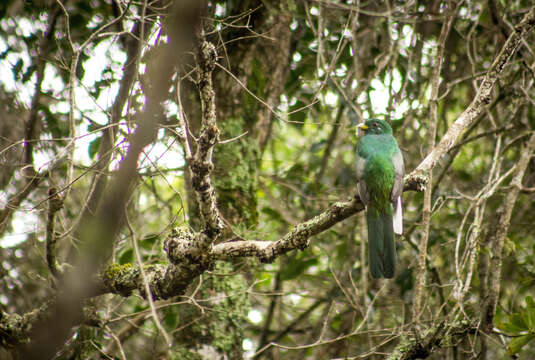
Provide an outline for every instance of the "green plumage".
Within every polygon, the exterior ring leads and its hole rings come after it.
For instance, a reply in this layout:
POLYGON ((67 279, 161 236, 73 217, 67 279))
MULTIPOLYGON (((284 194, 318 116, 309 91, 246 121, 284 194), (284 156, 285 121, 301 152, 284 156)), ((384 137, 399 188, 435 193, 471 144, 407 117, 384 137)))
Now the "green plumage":
MULTIPOLYGON (((370 271, 373 277, 378 278, 382 277, 391 278, 395 275, 396 255, 394 237, 394 217, 399 215, 393 213, 396 206, 400 206, 400 197, 403 185, 403 160, 396 141, 392 135, 392 130, 389 124, 384 121, 372 119, 359 127, 366 132, 357 145, 357 176, 359 183, 359 193, 362 200, 367 205, 367 217, 370 271)), ((397 219, 396 227, 400 228, 402 219, 397 219)))
POLYGON ((369 252, 369 263, 370 271, 373 277, 378 278, 383 276, 386 278, 392 278, 395 272, 396 254, 395 250, 394 235, 392 227, 392 215, 379 214, 375 209, 369 207, 366 217, 368 230, 369 252))

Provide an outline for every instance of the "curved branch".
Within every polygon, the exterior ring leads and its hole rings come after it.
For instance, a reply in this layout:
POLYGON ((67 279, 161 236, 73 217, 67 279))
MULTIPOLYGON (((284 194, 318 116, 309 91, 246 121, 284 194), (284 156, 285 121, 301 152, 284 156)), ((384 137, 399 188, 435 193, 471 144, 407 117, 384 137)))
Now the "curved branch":
POLYGON ((347 218, 364 209, 364 205, 357 196, 350 201, 344 202, 338 202, 332 205, 325 211, 311 219, 295 226, 293 229, 280 239, 274 242, 262 241, 238 241, 222 243, 216 245, 212 248, 211 255, 217 259, 228 259, 236 257, 248 257, 253 256, 258 258, 263 262, 272 262, 275 258, 292 250, 297 249, 305 249, 309 244, 309 238, 328 229, 337 223, 347 218))
MULTIPOLYGON (((297 249, 303 250, 309 246, 310 237, 318 234, 330 228, 337 223, 344 220, 360 211, 364 210, 364 205, 360 199, 356 196, 348 201, 335 203, 326 210, 313 218, 297 225, 289 232, 278 240, 273 242, 267 241, 236 241, 221 243, 214 246, 211 251, 211 256, 216 259, 229 259, 239 257, 256 257, 263 262, 272 262, 277 257, 290 251, 297 249)), ((421 191, 426 187, 427 179, 417 174, 411 174, 405 178, 405 182, 404 191, 421 191)))

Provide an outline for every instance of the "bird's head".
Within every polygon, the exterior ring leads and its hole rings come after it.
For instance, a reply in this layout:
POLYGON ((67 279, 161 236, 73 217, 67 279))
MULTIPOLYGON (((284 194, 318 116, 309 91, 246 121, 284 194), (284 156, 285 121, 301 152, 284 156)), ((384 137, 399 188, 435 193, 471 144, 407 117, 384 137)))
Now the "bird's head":
POLYGON ((364 135, 371 134, 379 135, 384 134, 392 134, 392 129, 390 125, 386 121, 378 119, 369 119, 364 123, 357 125, 357 131, 363 130, 364 135))

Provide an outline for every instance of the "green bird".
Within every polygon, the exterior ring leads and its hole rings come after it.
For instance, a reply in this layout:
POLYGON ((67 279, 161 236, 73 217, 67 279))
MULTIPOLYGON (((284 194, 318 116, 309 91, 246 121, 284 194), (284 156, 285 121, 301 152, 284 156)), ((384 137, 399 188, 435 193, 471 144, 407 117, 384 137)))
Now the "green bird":
POLYGON ((368 232, 370 273, 375 278, 393 278, 395 273, 396 257, 396 252, 394 240, 394 233, 403 234, 401 196, 403 188, 404 166, 403 157, 396 140, 392 134, 392 127, 384 120, 370 119, 363 124, 358 125, 358 129, 364 131, 364 135, 358 142, 357 148, 356 165, 359 195, 368 210, 366 215, 368 232))

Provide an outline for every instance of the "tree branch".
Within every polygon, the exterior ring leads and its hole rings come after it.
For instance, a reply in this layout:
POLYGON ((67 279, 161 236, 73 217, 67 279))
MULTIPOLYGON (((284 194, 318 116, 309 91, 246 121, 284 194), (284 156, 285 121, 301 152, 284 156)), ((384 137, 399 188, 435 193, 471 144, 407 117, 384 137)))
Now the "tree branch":
POLYGON ((203 233, 205 236, 200 239, 199 247, 206 249, 219 235, 223 227, 223 223, 216 204, 215 191, 211 183, 210 174, 213 170, 214 166, 212 160, 213 148, 218 140, 219 131, 216 124, 215 94, 212 83, 212 73, 215 67, 217 59, 217 53, 214 45, 204 40, 200 43, 199 54, 199 77, 198 82, 202 111, 202 123, 201 132, 197 142, 197 146, 196 151, 192 158, 187 160, 191 172, 192 186, 196 193, 204 228, 203 233))
POLYGON ((156 139, 157 135, 159 119, 162 112, 162 102, 166 99, 171 82, 175 61, 174 55, 168 52, 147 68, 146 72, 150 74, 153 84, 146 98, 145 107, 138 117, 137 127, 130 140, 128 150, 112 180, 108 195, 98 213, 88 221, 83 224, 81 231, 81 254, 73 271, 67 273, 58 287, 59 296, 57 301, 48 313, 49 317, 34 324, 34 330, 29 344, 22 354, 25 359, 34 359, 51 358, 70 335, 72 327, 80 322, 83 300, 95 293, 97 285, 92 280, 102 264, 109 258, 114 239, 123 223, 121 216, 134 184, 138 179, 137 166, 139 157, 145 147, 156 139))
POLYGON ((41 88, 44 77, 46 62, 46 58, 50 50, 50 46, 53 42, 55 29, 60 12, 60 7, 54 7, 53 11, 51 11, 49 23, 43 37, 39 43, 38 50, 39 51, 34 60, 34 62, 36 69, 36 81, 34 89, 34 92, 31 103, 29 116, 25 124, 24 159, 24 163, 28 170, 31 169, 34 171, 33 166, 33 147, 35 143, 39 138, 40 129, 39 120, 39 109, 41 94, 41 88))
POLYGON ((438 144, 426 157, 413 172, 413 174, 425 174, 433 168, 443 155, 447 153, 454 145, 463 132, 485 109, 491 100, 491 92, 498 79, 525 35, 535 27, 535 7, 534 5, 514 29, 489 69, 482 82, 475 97, 472 102, 454 122, 438 144))
POLYGON ((56 254, 56 249, 57 237, 55 231, 55 216, 58 211, 63 207, 63 201, 60 197, 56 188, 50 188, 48 193, 50 198, 49 201, 47 218, 46 235, 46 255, 47 265, 50 271, 54 278, 57 278, 60 272, 60 268, 57 261, 56 254))
MULTIPOLYGON (((104 127, 101 137, 101 142, 98 151, 98 159, 95 163, 95 174, 88 199, 83 209, 77 222, 82 223, 96 212, 106 188, 108 184, 108 177, 106 170, 109 165, 113 154, 112 150, 117 137, 117 131, 115 127, 120 121, 124 107, 129 97, 132 86, 138 75, 138 63, 141 49, 150 32, 142 29, 144 20, 137 20, 133 26, 131 32, 120 37, 126 43, 126 58, 123 65, 123 76, 120 81, 118 93, 111 108, 111 117, 109 122, 109 126, 104 127)), ((153 13, 150 7, 146 9, 145 18, 153 13)), ((120 19, 124 16, 120 13, 116 19, 120 19)), ((123 14, 127 10, 123 10, 123 14)))
POLYGON ((464 339, 468 334, 474 334, 477 330, 476 324, 462 322, 457 324, 448 324, 443 321, 431 329, 421 339, 412 338, 401 342, 386 360, 403 360, 424 359, 428 357, 435 351, 440 348, 451 346, 457 342, 464 339))
POLYGON ((20 204, 23 200, 27 198, 32 191, 35 190, 45 175, 45 173, 36 171, 34 167, 33 154, 35 143, 38 141, 40 133, 40 124, 39 109, 41 96, 42 84, 44 77, 47 56, 53 43, 55 29, 60 12, 60 7, 55 7, 50 13, 48 26, 43 36, 39 42, 37 54, 33 60, 33 64, 36 72, 36 80, 32 97, 28 119, 24 122, 24 138, 23 161, 24 166, 22 173, 25 178, 21 189, 9 199, 5 208, 0 211, 0 235, 6 229, 13 212, 20 204))
POLYGON ((308 247, 310 237, 318 234, 328 229, 337 223, 364 209, 364 206, 359 198, 355 197, 351 201, 343 202, 338 202, 332 205, 325 211, 311 219, 295 226, 293 229, 280 239, 274 242, 258 241, 238 241, 222 243, 216 245, 212 248, 211 255, 217 259, 228 259, 238 257, 249 257, 253 256, 258 258, 263 262, 272 262, 275 258, 297 248, 302 250, 308 247))

